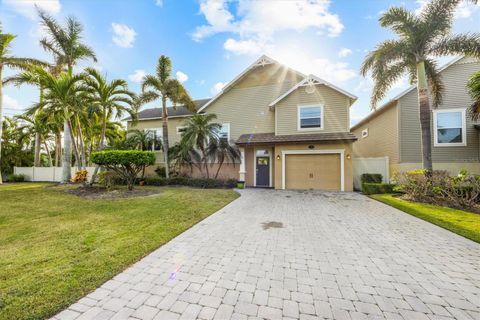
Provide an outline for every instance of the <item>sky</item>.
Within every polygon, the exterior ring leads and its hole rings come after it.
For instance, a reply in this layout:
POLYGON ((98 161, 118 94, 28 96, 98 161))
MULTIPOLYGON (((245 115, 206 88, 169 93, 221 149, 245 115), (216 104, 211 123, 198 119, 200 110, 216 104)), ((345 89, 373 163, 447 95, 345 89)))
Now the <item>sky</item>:
MULTIPOLYGON (((68 16, 74 15, 84 26, 84 41, 94 49, 99 62, 83 61, 76 70, 89 66, 97 68, 107 75, 108 79, 120 78, 127 80, 132 91, 140 92, 140 81, 143 75, 153 73, 159 56, 163 54, 169 56, 173 63, 173 76, 184 84, 194 99, 211 97, 264 53, 282 63, 306 74, 314 74, 356 95, 358 99, 351 108, 351 123, 356 123, 371 111, 369 102, 372 86, 371 79, 362 77, 359 73, 360 66, 366 54, 380 42, 395 37, 390 31, 379 27, 378 17, 391 6, 404 6, 412 10, 420 10, 427 0, 396 1, 382 0, 134 0, 0 0, 0 21, 4 31, 18 36, 13 43, 12 54, 21 57, 30 57, 51 61, 51 57, 38 45, 44 34, 36 15, 35 4, 62 22, 68 16)), ((6 117, 18 114, 38 100, 38 91, 33 87, 24 86, 20 88, 9 86, 4 88, 4 105, 6 117)), ((454 32, 480 32, 480 4, 475 5, 466 2, 461 4, 455 14, 454 32)), ((409 87, 408 80, 402 79, 392 87, 385 101, 409 87)), ((439 60, 442 65, 454 57, 447 57, 439 60)), ((6 70, 5 76, 14 74, 14 70, 6 70)))

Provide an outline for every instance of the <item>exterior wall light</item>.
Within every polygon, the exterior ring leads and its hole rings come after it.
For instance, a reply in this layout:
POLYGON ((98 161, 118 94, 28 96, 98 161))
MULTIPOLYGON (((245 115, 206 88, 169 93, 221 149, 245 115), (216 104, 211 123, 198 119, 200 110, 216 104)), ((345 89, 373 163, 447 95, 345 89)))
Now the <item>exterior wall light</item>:
POLYGON ((349 154, 346 155, 347 160, 351 160, 351 155, 349 154))
POLYGON ((280 155, 277 155, 276 158, 278 160, 282 159, 281 158, 280 155))

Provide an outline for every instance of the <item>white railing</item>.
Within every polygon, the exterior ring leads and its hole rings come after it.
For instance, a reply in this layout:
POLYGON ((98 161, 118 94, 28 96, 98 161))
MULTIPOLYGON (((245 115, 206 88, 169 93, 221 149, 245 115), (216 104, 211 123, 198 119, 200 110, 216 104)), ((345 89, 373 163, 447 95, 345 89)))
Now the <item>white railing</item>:
MULTIPOLYGON (((14 167, 14 174, 21 174, 25 175, 25 181, 42 182, 61 182, 62 178, 62 173, 63 167, 14 167)), ((88 179, 90 180, 95 169, 95 167, 87 167, 86 169, 88 172, 88 179)), ((78 169, 72 166, 71 171, 72 178, 74 176, 78 169)))
POLYGON ((390 182, 389 171, 389 157, 373 157, 371 158, 353 158, 353 174, 354 190, 361 190, 361 175, 365 173, 369 173, 382 174, 384 184, 390 182))

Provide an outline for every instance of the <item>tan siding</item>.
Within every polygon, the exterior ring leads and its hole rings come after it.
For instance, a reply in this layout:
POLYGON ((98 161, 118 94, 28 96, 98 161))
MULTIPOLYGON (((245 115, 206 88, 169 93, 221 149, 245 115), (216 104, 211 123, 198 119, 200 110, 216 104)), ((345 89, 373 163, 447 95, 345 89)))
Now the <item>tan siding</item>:
POLYGON ((321 132, 349 132, 349 111, 350 103, 348 98, 344 95, 324 85, 317 85, 315 92, 310 94, 306 93, 304 87, 300 87, 278 103, 275 107, 275 112, 277 112, 276 134, 280 135, 299 134, 321 132), (308 105, 311 104, 324 104, 324 126, 323 130, 298 130, 298 105, 308 105))
POLYGON ((394 104, 383 111, 375 117, 354 130, 353 134, 359 139, 353 143, 353 151, 354 157, 389 157, 390 166, 397 164, 399 160, 398 124, 398 109, 394 104), (362 132, 364 129, 368 129, 368 136, 362 139, 362 132))
MULTIPOLYGON (((421 163, 421 134, 418 110, 417 93, 415 90, 400 98, 400 139, 401 143, 400 154, 400 161, 408 163, 421 163)), ((442 72, 443 81, 445 85, 444 102, 439 107, 440 109, 459 108, 464 108, 471 104, 471 99, 468 94, 466 88, 466 83, 473 72, 480 70, 480 63, 466 58, 460 61, 456 64, 449 67, 442 72)), ((470 162, 479 160, 479 141, 478 132, 473 126, 474 123, 467 118, 467 146, 449 147, 433 147, 432 156, 434 162, 470 162)), ((433 123, 432 125, 432 140, 433 138, 433 123)))

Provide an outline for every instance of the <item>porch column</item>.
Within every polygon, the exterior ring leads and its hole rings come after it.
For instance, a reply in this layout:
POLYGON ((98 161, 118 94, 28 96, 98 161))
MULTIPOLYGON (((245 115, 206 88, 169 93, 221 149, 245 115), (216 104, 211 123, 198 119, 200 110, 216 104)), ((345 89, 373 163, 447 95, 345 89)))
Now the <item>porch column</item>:
POLYGON ((240 159, 239 174, 239 181, 241 182, 245 182, 245 176, 246 172, 245 165, 245 148, 241 147, 240 150, 240 159))

